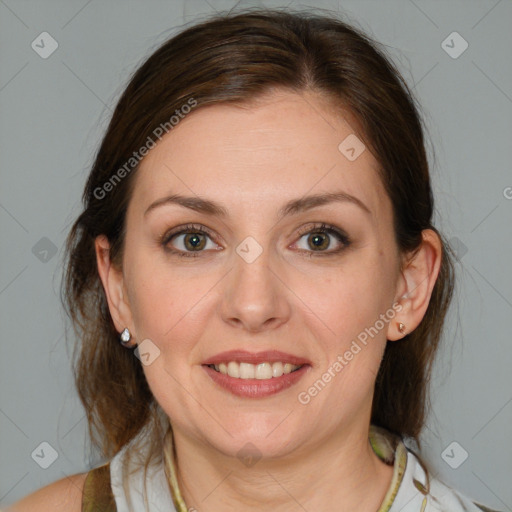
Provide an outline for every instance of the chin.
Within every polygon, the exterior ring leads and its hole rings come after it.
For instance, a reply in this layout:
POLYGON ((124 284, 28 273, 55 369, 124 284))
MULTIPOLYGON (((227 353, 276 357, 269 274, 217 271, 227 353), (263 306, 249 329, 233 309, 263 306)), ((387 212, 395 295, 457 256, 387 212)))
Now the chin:
POLYGON ((213 446, 228 456, 240 458, 246 456, 262 458, 279 458, 285 456, 298 447, 304 444, 307 437, 304 428, 297 425, 291 425, 283 421, 287 414, 266 414, 263 419, 261 413, 257 415, 252 414, 247 417, 238 417, 237 421, 230 423, 229 427, 225 427, 227 432, 220 427, 216 431, 213 438, 211 430, 203 433, 204 438, 213 446))

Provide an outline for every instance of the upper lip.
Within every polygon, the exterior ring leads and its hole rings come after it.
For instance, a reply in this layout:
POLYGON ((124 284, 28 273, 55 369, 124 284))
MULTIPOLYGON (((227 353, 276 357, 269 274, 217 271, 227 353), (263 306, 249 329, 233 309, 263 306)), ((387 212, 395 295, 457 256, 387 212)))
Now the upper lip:
POLYGON ((202 362, 203 365, 217 365, 221 363, 226 363, 232 361, 249 363, 254 364, 258 364, 266 362, 272 363, 277 362, 290 363, 294 365, 312 364, 308 360, 291 354, 275 350, 269 350, 257 352, 250 352, 243 350, 232 350, 217 354, 202 362))

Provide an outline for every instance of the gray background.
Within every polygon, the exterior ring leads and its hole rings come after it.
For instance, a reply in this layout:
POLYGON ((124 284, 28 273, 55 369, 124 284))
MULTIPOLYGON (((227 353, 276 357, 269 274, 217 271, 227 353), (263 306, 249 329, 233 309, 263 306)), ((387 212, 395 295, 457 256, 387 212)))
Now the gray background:
MULTIPOLYGON (((112 109, 131 71, 160 43, 184 24, 214 12, 234 8, 236 1, 193 0, 183 1, 30 1, 0 0, 0 135, 1 153, 0 224, 0 326, 1 330, 0 389, 0 505, 9 503, 33 490, 72 473, 85 471, 100 460, 86 448, 86 421, 73 386, 69 359, 73 339, 66 343, 67 326, 58 298, 64 238, 80 207, 80 195, 89 168, 112 109), (58 49, 45 60, 30 45, 45 30, 58 42, 58 49), (48 442, 59 456, 46 470, 38 464, 51 461, 51 450, 40 442, 48 442)), ((459 282, 433 384, 434 409, 422 438, 427 458, 435 467, 438 477, 468 495, 500 510, 512 509, 512 396, 510 319, 512 311, 512 274, 510 270, 512 210, 512 186, 512 1, 341 1, 317 2, 317 6, 338 11, 386 45, 423 106, 435 156, 432 172, 437 205, 436 221, 460 256, 459 282), (457 58, 452 58, 440 44, 456 30, 470 46, 457 58)), ((239 7, 254 5, 303 7, 300 2, 239 2, 239 7)), ((448 40, 454 51, 461 49, 461 40, 448 40)))

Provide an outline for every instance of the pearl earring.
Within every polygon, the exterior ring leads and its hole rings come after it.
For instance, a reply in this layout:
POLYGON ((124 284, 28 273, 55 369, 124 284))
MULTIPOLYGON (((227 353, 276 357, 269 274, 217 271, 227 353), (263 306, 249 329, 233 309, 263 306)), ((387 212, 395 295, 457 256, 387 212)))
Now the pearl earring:
POLYGON ((128 347, 130 346, 129 343, 131 339, 131 334, 127 327, 125 328, 120 335, 120 342, 123 346, 128 347))

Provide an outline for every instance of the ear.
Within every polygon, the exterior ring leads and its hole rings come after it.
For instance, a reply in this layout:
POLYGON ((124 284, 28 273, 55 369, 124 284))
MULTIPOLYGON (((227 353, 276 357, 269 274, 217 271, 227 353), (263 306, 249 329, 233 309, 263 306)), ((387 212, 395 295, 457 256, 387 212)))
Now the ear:
POLYGON ((116 268, 112 263, 110 257, 110 245, 106 235, 100 235, 95 240, 95 247, 98 271, 101 279, 107 300, 110 313, 115 326, 120 334, 126 327, 134 334, 132 317, 129 305, 122 271, 116 268))
POLYGON ((422 242, 418 250, 413 252, 409 257, 400 273, 397 285, 397 294, 395 298, 395 303, 399 303, 402 307, 397 313, 393 322, 389 323, 388 328, 387 339, 392 341, 399 340, 417 328, 426 313, 434 286, 438 276, 441 265, 442 251, 442 243, 437 233, 430 228, 422 231, 422 242), (405 325, 404 332, 400 332, 398 326, 400 322, 405 325))

